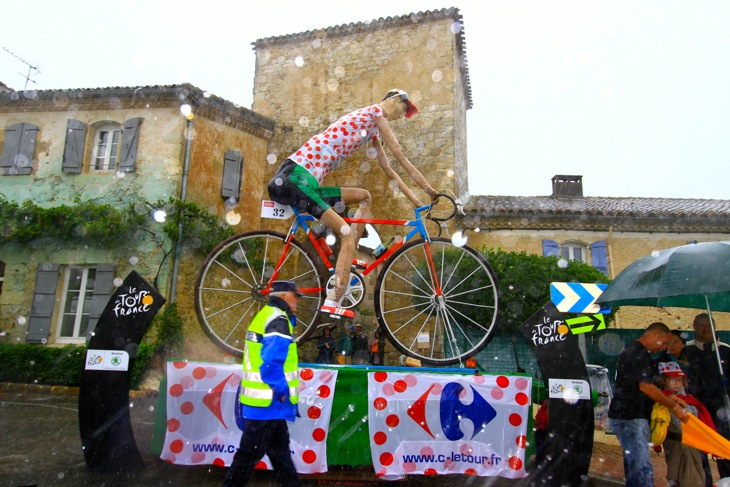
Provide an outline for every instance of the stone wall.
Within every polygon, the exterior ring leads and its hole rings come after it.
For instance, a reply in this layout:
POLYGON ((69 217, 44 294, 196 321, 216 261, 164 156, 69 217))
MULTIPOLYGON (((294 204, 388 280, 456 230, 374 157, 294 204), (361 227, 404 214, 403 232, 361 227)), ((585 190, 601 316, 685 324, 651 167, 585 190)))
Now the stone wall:
MULTIPOLYGON (((389 89, 396 87, 406 90, 419 108, 419 114, 413 119, 396 121, 392 125, 406 156, 416 165, 436 189, 459 194, 466 191, 465 106, 461 70, 461 51, 457 50, 459 25, 454 18, 415 17, 411 20, 391 24, 380 22, 359 29, 333 28, 297 35, 261 40, 254 43, 257 54, 253 110, 277 121, 277 130, 271 142, 267 177, 271 177, 279 164, 314 134, 323 130, 342 115, 360 107, 379 102, 389 89)), ((373 194, 373 207, 379 216, 406 218, 412 216, 412 206, 401 193, 396 194, 375 159, 369 158, 366 149, 361 149, 327 179, 326 185, 365 187, 373 194)), ((416 187, 394 159, 393 167, 411 187, 416 187)), ((428 197, 418 189, 416 193, 425 203, 428 197)))

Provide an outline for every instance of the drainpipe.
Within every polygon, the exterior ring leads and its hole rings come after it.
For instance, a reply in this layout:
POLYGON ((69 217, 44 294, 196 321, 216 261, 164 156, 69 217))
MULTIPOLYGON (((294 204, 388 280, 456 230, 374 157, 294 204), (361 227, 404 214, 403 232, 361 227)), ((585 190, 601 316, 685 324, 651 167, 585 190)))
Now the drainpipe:
MULTIPOLYGON (((614 226, 610 224, 609 229, 609 233, 607 243, 607 255, 608 261, 610 268, 610 275, 616 277, 614 265, 614 260, 612 254, 612 243, 614 226)), ((619 317, 617 313, 614 317, 616 328, 620 328, 619 317)))
MULTIPOLYGON (((187 122, 185 151, 180 193, 180 201, 186 201, 188 175, 189 171, 192 140, 193 120, 191 119, 187 122)), ((177 285, 179 270, 179 265, 181 253, 183 229, 182 219, 178 225, 178 237, 176 245, 172 271, 169 301, 171 303, 176 302, 177 285)))

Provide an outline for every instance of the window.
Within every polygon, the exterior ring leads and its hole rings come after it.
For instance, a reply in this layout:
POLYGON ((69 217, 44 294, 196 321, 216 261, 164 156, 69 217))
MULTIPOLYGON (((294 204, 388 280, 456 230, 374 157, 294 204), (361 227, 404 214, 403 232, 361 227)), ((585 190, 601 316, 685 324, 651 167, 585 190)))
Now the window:
POLYGON ((575 242, 568 242, 560 245, 560 256, 567 260, 574 260, 584 262, 586 261, 586 246, 582 244, 575 242))
MULTIPOLYGON (((585 245, 578 242, 565 242, 559 245, 556 241, 545 239, 542 242, 543 256, 555 256, 569 260, 576 260, 584 262, 588 262, 588 253, 585 245)), ((590 264, 597 269, 608 276, 607 244, 604 239, 590 244, 590 264)))
POLYGON ((64 278, 63 294, 56 339, 58 343, 84 342, 88 329, 96 272, 96 268, 70 266, 66 270, 64 278))
POLYGON ((118 124, 108 124, 97 128, 92 159, 92 169, 96 171, 116 171, 120 152, 121 128, 118 124))

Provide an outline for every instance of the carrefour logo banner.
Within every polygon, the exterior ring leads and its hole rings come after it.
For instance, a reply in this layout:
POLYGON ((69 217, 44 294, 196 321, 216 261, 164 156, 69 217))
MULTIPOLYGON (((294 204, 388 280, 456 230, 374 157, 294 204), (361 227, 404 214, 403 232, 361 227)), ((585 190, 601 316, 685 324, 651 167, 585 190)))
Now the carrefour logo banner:
POLYGON ((390 479, 410 475, 463 474, 517 478, 525 477, 525 454, 528 417, 530 406, 531 378, 499 376, 395 373, 391 372, 377 372, 368 374, 369 428, 373 463, 377 476, 390 479))
MULTIPOLYGON (((240 417, 239 390, 243 367, 239 364, 217 364, 181 361, 167 363, 167 428, 161 458, 171 463, 183 465, 199 465, 212 464, 222 466, 229 466, 239 446, 243 423, 240 417)), ((290 435, 290 447, 293 461, 299 473, 313 474, 327 472, 326 445, 337 371, 305 368, 299 370, 300 379, 298 408, 301 416, 293 423, 288 423, 290 435)), ((256 468, 271 469, 271 464, 266 455, 256 468)))

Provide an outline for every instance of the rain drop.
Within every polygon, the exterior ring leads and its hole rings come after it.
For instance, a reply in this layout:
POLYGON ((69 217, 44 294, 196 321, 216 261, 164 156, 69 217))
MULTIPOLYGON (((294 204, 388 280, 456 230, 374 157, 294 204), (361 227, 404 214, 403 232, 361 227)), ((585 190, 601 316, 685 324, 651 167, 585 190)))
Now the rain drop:
POLYGON ((452 170, 448 170, 447 173, 447 177, 451 178, 454 177, 454 171, 452 170))
POLYGON ((271 165, 275 164, 277 160, 277 158, 275 154, 271 153, 269 154, 268 154, 266 158, 266 162, 271 165))
POLYGON ((282 179, 277 177, 275 180, 275 184, 278 186, 281 186, 283 184, 283 180, 282 179))
POLYGON ((231 282, 230 279, 226 278, 225 278, 221 280, 221 285, 223 288, 227 288, 229 287, 231 282))
POLYGON ((16 324, 22 326, 26 324, 26 317, 22 316, 18 316, 16 319, 16 324))
POLYGON ((451 24, 450 29, 453 34, 457 34, 461 32, 462 26, 460 22, 455 22, 451 24))
POLYGON ((377 149, 376 149, 373 147, 369 147, 366 152, 366 157, 369 159, 375 159, 377 156, 377 149))
POLYGON ((432 73, 431 77, 433 82, 437 83, 442 81, 443 77, 443 75, 442 71, 438 70, 434 70, 432 73))
POLYGON ((455 232, 451 239, 453 244, 457 247, 463 247, 467 242, 467 237, 464 231, 458 230, 460 231, 455 232))
POLYGON ((154 211, 153 216, 154 220, 159 223, 162 223, 166 221, 166 216, 167 218, 166 212, 163 210, 159 209, 154 211))
POLYGON ((139 260, 136 256, 132 256, 131 258, 130 256, 129 263, 132 265, 137 265, 139 261, 139 260))
POLYGON ((180 111, 183 117, 190 119, 193 117, 191 117, 192 113, 192 109, 190 105, 188 104, 182 104, 180 107, 180 111))
POLYGON ((241 214, 235 211, 236 210, 232 210, 228 212, 227 212, 225 217, 226 221, 229 225, 237 225, 240 223, 241 219, 241 214))
POLYGON ((308 117, 304 116, 303 116, 299 118, 299 122, 300 126, 304 127, 308 127, 309 123, 309 121, 308 117))
POLYGON ((346 224, 345 226, 344 224, 340 230, 340 234, 343 236, 346 236, 350 234, 351 230, 349 225, 346 224))
POLYGON ((121 179, 125 177, 125 172, 120 170, 119 169, 116 173, 116 177, 121 179))
POLYGON ((558 261, 558 263, 557 264, 559 268, 567 268, 568 264, 568 262, 566 259, 562 258, 558 261))
POLYGON ((362 173, 365 173, 370 171, 371 170, 371 166, 369 162, 368 161, 364 161, 360 164, 359 168, 362 173))
POLYGON ((341 213, 345 211, 346 207, 344 203, 340 200, 335 203, 334 208, 337 213, 341 213))
POLYGON ((22 154, 19 154, 15 156, 14 161, 16 167, 21 168, 28 167, 29 163, 28 157, 22 154))
POLYGON ((238 201, 234 197, 230 197, 225 200, 225 201, 224 205, 226 209, 231 210, 237 206, 238 205, 238 201))
POLYGON ((123 280, 121 278, 117 277, 118 278, 114 278, 113 283, 113 284, 115 287, 119 287, 123 284, 123 280))
POLYGON ((295 58, 294 63, 297 67, 302 67, 304 64, 304 58, 300 55, 295 58))

